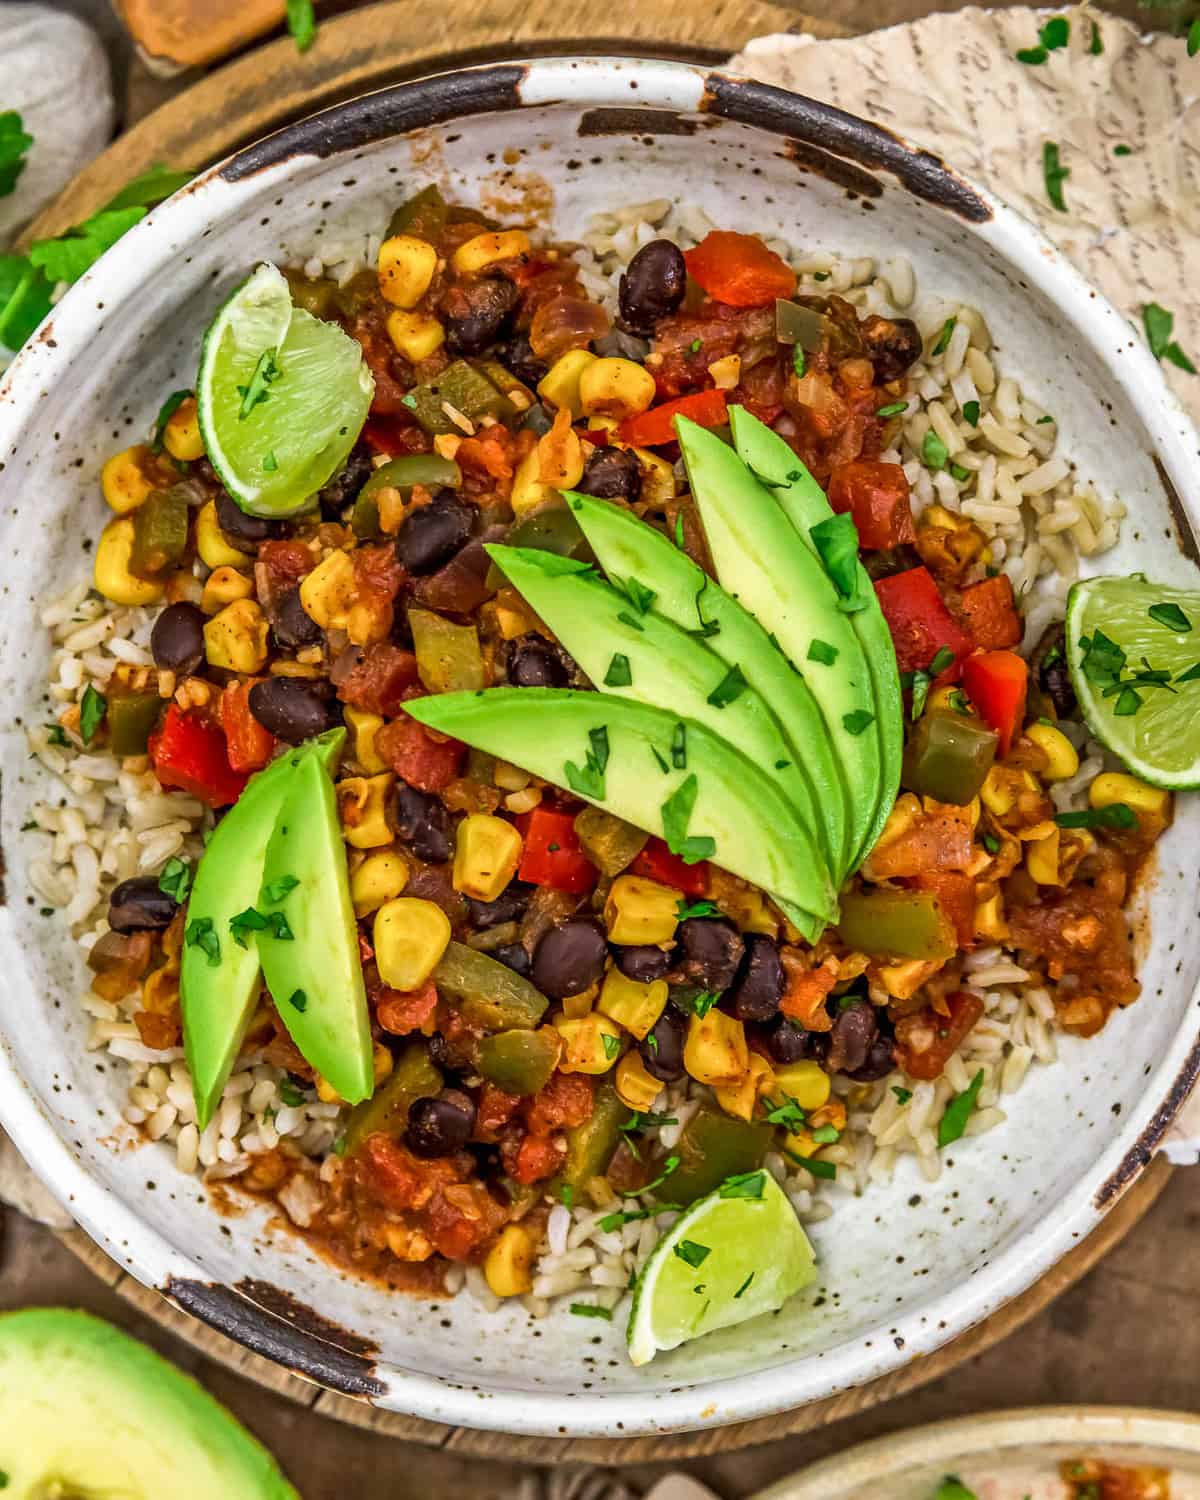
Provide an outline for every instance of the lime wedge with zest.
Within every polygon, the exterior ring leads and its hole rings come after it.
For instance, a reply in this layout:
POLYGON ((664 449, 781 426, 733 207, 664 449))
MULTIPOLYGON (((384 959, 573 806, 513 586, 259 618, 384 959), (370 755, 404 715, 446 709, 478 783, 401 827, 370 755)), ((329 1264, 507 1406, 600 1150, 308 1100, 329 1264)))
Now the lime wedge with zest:
POLYGON ((1178 790, 1200 788, 1200 592, 1154 583, 1137 574, 1126 577, 1096 577, 1077 582, 1070 591, 1066 617, 1066 646, 1069 670, 1081 711, 1092 733, 1136 775, 1155 786, 1178 790))
POLYGON ((776 1310, 815 1278, 815 1254, 786 1195, 768 1172, 762 1170, 729 1180, 712 1193, 696 1202, 659 1241, 636 1281, 627 1334, 630 1359, 635 1366, 648 1363, 656 1353, 673 1349, 692 1339, 776 1310))
POLYGON ((374 387, 359 344, 337 327, 292 306, 287 280, 274 265, 263 263, 225 302, 204 337, 197 383, 198 417, 208 458, 236 503, 249 514, 277 518, 299 513, 343 464, 367 417, 374 387))

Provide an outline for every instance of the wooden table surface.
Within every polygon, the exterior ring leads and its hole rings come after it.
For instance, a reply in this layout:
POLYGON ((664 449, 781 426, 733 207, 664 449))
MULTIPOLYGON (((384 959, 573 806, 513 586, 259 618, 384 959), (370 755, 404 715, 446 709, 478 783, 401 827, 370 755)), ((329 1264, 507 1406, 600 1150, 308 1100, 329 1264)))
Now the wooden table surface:
MULTIPOLYGON (((1179 1171, 1140 1226, 1092 1272, 1013 1338, 915 1393, 822 1430, 765 1447, 693 1461, 686 1468, 728 1500, 736 1500, 796 1468, 854 1442, 948 1416, 1044 1403, 1120 1403, 1197 1410, 1195 1370, 1200 1366, 1200 1262, 1190 1240, 1200 1223, 1194 1174, 1179 1171)), ((318 1416, 215 1365, 153 1325, 91 1275, 49 1232, 0 1207, 0 1311, 40 1303, 83 1307, 129 1329, 196 1376, 280 1456, 302 1488, 304 1500, 381 1500, 402 1495, 463 1494, 473 1500, 509 1500, 525 1471, 505 1463, 478 1461, 395 1441, 318 1416)), ((955 0, 804 0, 804 9, 857 31, 892 24, 932 11, 958 9, 955 0)), ((181 85, 150 78, 136 62, 117 57, 118 92, 126 122, 139 118, 181 85)), ((107 0, 69 0, 65 8, 104 19, 106 34, 112 36, 107 0)), ((1133 0, 1108 0, 1106 8, 1146 23, 1157 18, 1133 0)), ((625 1470, 627 1482, 642 1490, 659 1474, 654 1466, 625 1470)), ((650 0, 667 10, 676 0, 650 0)))

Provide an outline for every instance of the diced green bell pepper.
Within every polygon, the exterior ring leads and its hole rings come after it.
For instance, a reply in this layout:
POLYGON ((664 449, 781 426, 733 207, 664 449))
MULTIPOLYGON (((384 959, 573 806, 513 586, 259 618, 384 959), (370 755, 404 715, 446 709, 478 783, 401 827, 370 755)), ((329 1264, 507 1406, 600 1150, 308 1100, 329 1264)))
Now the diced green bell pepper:
POLYGON ((413 1043, 406 1048, 397 1060, 390 1075, 376 1090, 373 1096, 355 1107, 350 1115, 344 1135, 345 1154, 353 1154, 371 1134, 382 1133, 397 1139, 403 1131, 411 1105, 418 1098, 438 1095, 443 1085, 442 1075, 432 1062, 424 1043, 413 1043))
POLYGON ((292 303, 316 318, 326 319, 335 311, 337 288, 336 282, 326 277, 310 279, 298 271, 285 269, 284 273, 287 280, 292 303))
POLYGON ((434 242, 438 241, 447 221, 447 205, 439 188, 431 183, 406 201, 392 214, 387 227, 386 237, 407 234, 434 242))
POLYGON ((133 516, 134 534, 129 566, 132 573, 142 579, 156 579, 180 562, 187 548, 189 512, 186 500, 176 487, 165 491, 152 491, 133 516))
POLYGON ((370 538, 379 534, 378 492, 385 488, 396 488, 406 500, 416 484, 433 490, 445 487, 460 488, 462 481, 461 471, 456 462, 435 453, 407 455, 391 460, 373 471, 359 492, 351 516, 351 527, 359 538, 370 538))
POLYGON ((568 1186, 576 1193, 581 1192, 591 1178, 605 1174, 620 1139, 620 1125, 629 1118, 630 1110, 620 1101, 611 1078, 603 1077, 596 1084, 592 1113, 587 1120, 567 1130, 567 1157, 562 1173, 552 1186, 552 1195, 559 1196, 562 1186, 568 1186))
POLYGON ((841 913, 838 930, 842 940, 850 949, 886 960, 936 960, 949 958, 956 952, 957 946, 952 925, 943 912, 933 892, 875 888, 844 894, 841 900, 841 913))
POLYGON ((616 876, 633 863, 648 841, 648 834, 600 808, 588 806, 575 817, 574 826, 581 847, 593 864, 606 876, 616 876))
POLYGON ((402 400, 425 431, 431 435, 454 433, 461 434, 462 429, 446 412, 447 404, 475 423, 485 415, 500 419, 516 415, 512 404, 483 373, 464 360, 456 360, 434 379, 413 388, 402 400))
POLYGON ((949 709, 930 709, 918 721, 907 744, 903 763, 902 784, 909 790, 945 803, 966 806, 978 794, 994 761, 999 737, 975 716, 959 714, 949 709))
POLYGON ((451 940, 432 976, 443 998, 456 1004, 468 1024, 487 1032, 536 1029, 549 1003, 535 987, 501 962, 463 944, 451 940))
MULTIPOLYGON (((556 502, 529 513, 513 524, 504 538, 504 546, 542 550, 595 565, 596 558, 573 513, 565 504, 556 502)), ((501 570, 492 562, 487 577, 487 587, 494 592, 507 586, 507 580, 501 570)))
POLYGON ((547 1084, 555 1069, 561 1050, 561 1044, 553 1028, 546 1027, 536 1031, 512 1030, 484 1037, 480 1045, 478 1064, 480 1075, 507 1093, 526 1097, 536 1094, 547 1084))
POLYGON ((762 1166, 774 1129, 768 1124, 741 1121, 720 1111, 700 1107, 685 1124, 674 1152, 680 1159, 680 1165, 659 1188, 660 1197, 686 1206, 713 1191, 727 1178, 753 1171, 762 1166))
POLYGON ((108 700, 107 717, 110 750, 115 756, 122 757, 146 754, 149 738, 165 705, 163 700, 154 694, 132 694, 124 697, 112 697, 108 700))
POLYGON ((421 683, 432 693, 479 690, 487 686, 487 676, 477 629, 473 624, 459 625, 432 611, 410 607, 408 615, 421 683))

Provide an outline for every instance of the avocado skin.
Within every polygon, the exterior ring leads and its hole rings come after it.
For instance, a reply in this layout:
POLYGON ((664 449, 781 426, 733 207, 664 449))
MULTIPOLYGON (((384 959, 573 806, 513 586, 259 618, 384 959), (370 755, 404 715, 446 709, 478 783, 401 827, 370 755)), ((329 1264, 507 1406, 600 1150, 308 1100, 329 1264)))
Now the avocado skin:
POLYGON ((268 1453, 211 1395, 144 1345, 82 1310, 31 1308, 0 1315, 0 1466, 8 1480, 3 1500, 36 1500, 57 1480, 65 1492, 101 1500, 301 1500, 268 1453))

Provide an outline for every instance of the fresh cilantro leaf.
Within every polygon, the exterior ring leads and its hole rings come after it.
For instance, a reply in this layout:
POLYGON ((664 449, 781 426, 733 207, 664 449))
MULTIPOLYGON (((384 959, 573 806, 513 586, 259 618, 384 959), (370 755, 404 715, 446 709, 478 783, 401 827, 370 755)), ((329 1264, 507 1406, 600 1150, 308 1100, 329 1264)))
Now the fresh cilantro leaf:
POLYGON ((906 412, 908 403, 905 401, 895 401, 877 409, 875 413, 877 417, 886 419, 900 414, 906 412))
POLYGON ((71 742, 65 730, 60 724, 55 723, 48 726, 47 731, 48 744, 70 748, 71 742))
MULTIPOLYGON (((612 1322, 612 1314, 611 1310, 596 1304, 572 1303, 569 1310, 571 1314, 581 1317, 601 1319, 612 1322)), ((290 6, 295 0, 289 0, 290 6)))
POLYGON ((610 752, 607 726, 599 726, 589 731, 589 741, 590 745, 589 760, 594 762, 602 774, 606 769, 610 752))
POLYGON ((719 1193, 720 1199, 761 1199, 764 1191, 766 1175, 763 1170, 728 1177, 720 1186, 719 1193))
POLYGON ((946 466, 949 456, 949 451, 946 444, 931 426, 927 431, 922 443, 921 453, 922 459, 926 466, 935 471, 943 470, 946 466))
POLYGON ((1166 360, 1187 373, 1196 374, 1197 370, 1196 366, 1177 343, 1173 341, 1167 347, 1164 356, 1166 360))
POLYGON ((1132 155, 1132 149, 1128 144, 1119 143, 1113 147, 1113 155, 1119 157, 1124 157, 1132 155))
POLYGON ((248 948, 248 933, 266 930, 268 926, 267 918, 254 907, 249 907, 229 920, 229 930, 235 941, 243 948, 248 948))
POLYGON ((710 917, 718 914, 718 907, 712 902, 704 899, 690 904, 682 897, 677 904, 676 915, 679 923, 697 917, 710 917))
POLYGON ((1163 602, 1151 606, 1147 612, 1150 618, 1167 629, 1177 633, 1188 633, 1193 629, 1190 619, 1178 605, 1168 602, 1163 602))
POLYGON ((53 283, 76 281, 119 239, 147 214, 145 207, 131 207, 114 210, 103 210, 60 237, 33 242, 29 252, 29 261, 53 283))
POLYGON ((1200 662, 1198 662, 1174 678, 1177 684, 1191 682, 1200 679, 1200 662))
POLYGON ((277 458, 273 450, 269 450, 264 456, 262 466, 264 472, 273 473, 278 471, 278 463, 277 458))
POLYGON ((1048 53, 1045 48, 1040 46, 1018 50, 1015 55, 1017 60, 1028 65, 1041 65, 1047 61, 1048 53))
POLYGON ((956 482, 960 483, 965 483, 971 478, 971 471, 964 466, 952 461, 949 465, 949 472, 956 482))
POLYGON ((807 1113, 792 1096, 784 1095, 784 1103, 771 1106, 765 1117, 768 1123, 782 1126, 792 1133, 803 1128, 807 1121, 807 1113))
POLYGON ((856 737, 861 735, 875 720, 875 715, 867 710, 858 710, 843 716, 842 720, 843 726, 849 734, 856 737))
POLYGON ((209 966, 214 967, 219 966, 221 953, 220 940, 211 918, 203 917, 192 921, 185 930, 185 944, 198 947, 206 954, 209 966))
POLYGON ((1091 36, 1088 50, 1091 55, 1101 55, 1104 51, 1104 44, 1098 23, 1093 19, 1091 23, 1091 36))
POLYGON ((303 989, 296 989, 289 998, 287 1003, 292 1006, 295 1010, 302 1013, 306 1010, 307 1004, 307 995, 303 989))
POLYGON ((298 51, 306 52, 316 38, 317 24, 314 12, 313 0, 286 0, 286 14, 288 30, 295 41, 298 51))
POLYGON ((827 518, 810 529, 810 537, 839 597, 839 604, 848 612, 865 607, 866 601, 860 598, 859 579, 859 536, 850 514, 837 514, 827 518))
POLYGON ((612 657, 604 679, 604 685, 614 687, 621 687, 630 686, 632 682, 631 668, 628 656, 616 652, 612 657))
POLYGON ((574 1194, 574 1189, 571 1183, 567 1182, 562 1182, 559 1188, 559 1196, 562 1203, 569 1211, 573 1208, 574 1194))
POLYGON ((692 864, 711 857, 716 851, 716 843, 710 836, 688 837, 687 829, 698 793, 698 783, 695 773, 690 773, 662 805, 661 813, 664 837, 671 852, 684 859, 685 863, 692 864))
POLYGON ((823 640, 815 639, 811 642, 807 655, 807 659, 825 665, 834 665, 838 655, 838 649, 823 640))
POLYGON ((906 1088, 899 1086, 892 1086, 892 1091, 901 1106, 906 1104, 912 1099, 912 1091, 906 1088))
POLYGON ((1144 700, 1140 694, 1132 686, 1121 686, 1113 711, 1114 716, 1126 717, 1136 714, 1143 704, 1144 700))
POLYGON ((720 992, 714 991, 701 990, 688 997, 681 992, 685 1008, 689 1006, 693 1014, 702 1019, 709 1013, 720 997, 720 992))
POLYGON ((293 1108, 303 1105, 305 1101, 305 1095, 296 1085, 285 1079, 279 1085, 279 1095, 285 1106, 293 1108))
POLYGON ((962 405, 962 413, 965 420, 972 426, 978 426, 981 408, 979 400, 969 400, 962 405))
POLYGON ((944 353, 950 341, 957 323, 956 317, 952 316, 945 321, 931 350, 931 356, 935 357, 944 353))
POLYGON ((239 420, 245 420, 256 405, 269 399, 269 386, 281 373, 275 358, 277 351, 274 347, 263 351, 257 361, 248 385, 235 387, 242 398, 238 414, 239 420))
POLYGON ((812 1157, 798 1159, 798 1164, 802 1166, 815 1177, 826 1180, 835 1180, 837 1175, 837 1166, 835 1162, 820 1160, 812 1157))
POLYGON ((152 446, 155 452, 161 452, 163 448, 164 433, 168 422, 184 401, 190 398, 193 393, 188 389, 180 389, 171 393, 161 405, 155 420, 152 446))
POLYGON ((1001 845, 1000 840, 994 835, 989 832, 984 832, 982 836, 982 842, 986 851, 990 854, 994 855, 999 852, 1001 845))
POLYGON ((1160 360, 1165 354, 1171 339, 1174 321, 1174 314, 1155 302, 1144 305, 1142 310, 1144 329, 1152 354, 1160 360))
POLYGON ((1069 41, 1070 28, 1069 21, 1065 16, 1057 16, 1049 19, 1041 28, 1039 32, 1039 43, 1048 50, 1057 50, 1067 46, 1069 41))
POLYGON ((284 875, 263 887, 261 898, 264 902, 274 905, 284 900, 289 893, 299 885, 299 879, 290 875, 284 875))
POLYGON ((1067 208, 1063 192, 1063 184, 1070 175, 1070 169, 1061 165, 1059 145, 1051 141, 1044 141, 1042 152, 1043 175, 1047 199, 1057 211, 1065 212, 1067 208))
POLYGON ((605 1058, 609 1060, 615 1059, 621 1049, 620 1039, 616 1036, 606 1033, 602 1033, 602 1042, 605 1058))
POLYGON ((734 1300, 740 1299, 745 1292, 750 1287, 756 1273, 752 1270, 734 1293, 734 1300))
POLYGON ((686 769, 687 765, 686 732, 686 724, 681 721, 676 724, 672 737, 671 752, 672 765, 677 769, 686 769))
POLYGON ((985 1077, 984 1069, 979 1069, 966 1089, 949 1102, 938 1127, 938 1148, 944 1148, 962 1137, 969 1118, 974 1109, 985 1077))
POLYGON ((711 1252, 711 1247, 687 1239, 683 1239, 673 1247, 673 1254, 692 1268, 698 1268, 707 1258, 711 1252))
POLYGON ((656 597, 655 591, 647 587, 638 580, 631 576, 619 585, 640 615, 648 613, 656 597))
POLYGON ((1134 810, 1125 803, 1116 803, 1096 808, 1058 813, 1054 818, 1056 825, 1065 828, 1103 828, 1119 830, 1128 830, 1137 827, 1138 819, 1134 810))
POLYGON ((629 626, 639 632, 644 633, 645 628, 641 621, 627 611, 621 611, 616 615, 617 620, 629 626))
POLYGON ((566 763, 564 769, 569 786, 581 795, 602 802, 606 797, 604 774, 609 758, 609 744, 607 726, 599 726, 589 731, 589 745, 583 769, 570 762, 566 763))
POLYGON ((1200 50, 1200 16, 1191 22, 1188 30, 1186 44, 1187 55, 1194 58, 1200 50))
POLYGON ((734 664, 728 670, 722 679, 708 696, 706 701, 713 707, 722 708, 736 700, 748 685, 739 665, 734 664))
POLYGON ((25 131, 21 115, 15 110, 0 111, 0 198, 13 192, 26 164, 25 155, 34 142, 33 137, 25 131))
POLYGON ((85 689, 80 705, 80 717, 79 734, 85 746, 90 744, 104 718, 107 708, 107 698, 93 686, 90 682, 85 689))

